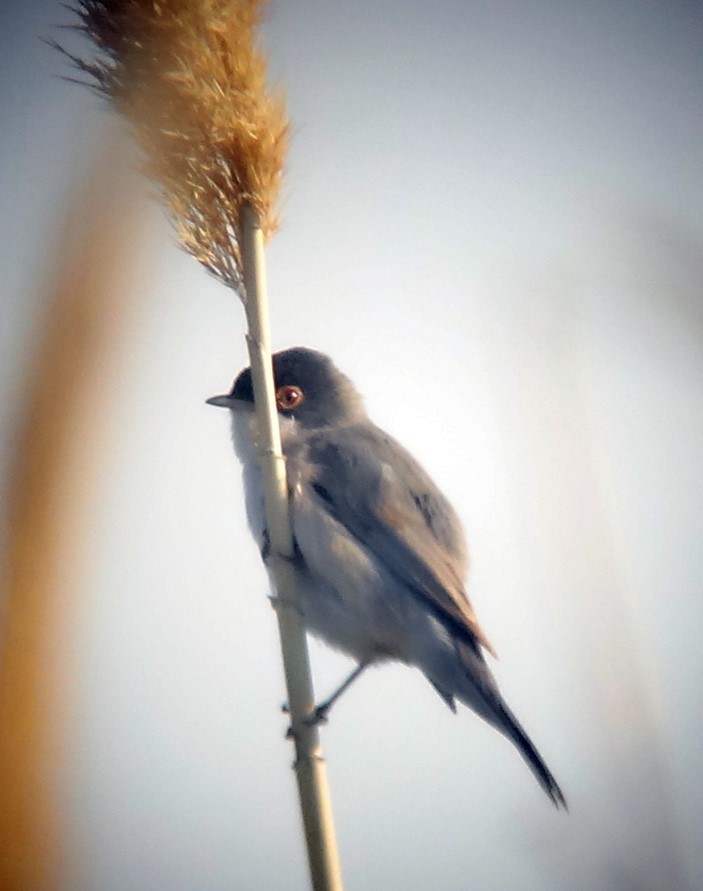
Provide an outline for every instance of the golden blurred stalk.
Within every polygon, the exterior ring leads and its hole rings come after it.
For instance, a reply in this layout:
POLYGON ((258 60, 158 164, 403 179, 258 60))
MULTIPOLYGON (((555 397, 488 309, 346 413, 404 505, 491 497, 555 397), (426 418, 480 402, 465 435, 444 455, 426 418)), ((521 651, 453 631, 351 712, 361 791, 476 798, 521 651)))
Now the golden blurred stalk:
POLYGON ((44 324, 21 395, 19 422, 8 463, 7 533, 0 647, 0 890, 5 891, 53 891, 65 887, 67 865, 66 818, 58 803, 69 754, 64 747, 64 730, 72 712, 67 676, 66 624, 76 611, 75 599, 91 549, 86 541, 89 505, 98 484, 106 447, 100 413, 108 411, 104 398, 105 378, 114 372, 110 359, 133 305, 124 282, 128 255, 141 234, 133 213, 134 198, 111 149, 105 149, 88 179, 72 196, 57 243, 50 247, 61 263, 43 283, 44 324))

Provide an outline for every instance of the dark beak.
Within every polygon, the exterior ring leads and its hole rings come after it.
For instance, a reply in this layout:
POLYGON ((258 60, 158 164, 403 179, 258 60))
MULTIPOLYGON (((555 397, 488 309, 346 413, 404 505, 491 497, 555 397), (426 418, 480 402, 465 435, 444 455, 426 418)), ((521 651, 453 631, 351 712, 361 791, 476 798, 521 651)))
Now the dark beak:
POLYGON ((235 399, 230 395, 217 395, 206 400, 206 404, 222 407, 231 408, 235 408, 240 401, 240 400, 235 399))

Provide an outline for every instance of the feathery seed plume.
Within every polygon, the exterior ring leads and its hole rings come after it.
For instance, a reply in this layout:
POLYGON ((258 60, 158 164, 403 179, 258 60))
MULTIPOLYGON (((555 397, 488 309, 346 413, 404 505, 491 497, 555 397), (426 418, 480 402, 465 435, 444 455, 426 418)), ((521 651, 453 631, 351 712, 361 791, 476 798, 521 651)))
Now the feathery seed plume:
POLYGON ((289 127, 282 95, 268 90, 266 59, 256 39, 265 4, 260 0, 77 0, 73 9, 81 21, 76 27, 90 38, 98 51, 92 62, 66 53, 91 79, 91 83, 127 119, 146 158, 146 172, 157 182, 184 248, 221 281, 242 293, 241 215, 244 205, 251 205, 267 238, 277 227, 276 207, 288 143, 289 127))

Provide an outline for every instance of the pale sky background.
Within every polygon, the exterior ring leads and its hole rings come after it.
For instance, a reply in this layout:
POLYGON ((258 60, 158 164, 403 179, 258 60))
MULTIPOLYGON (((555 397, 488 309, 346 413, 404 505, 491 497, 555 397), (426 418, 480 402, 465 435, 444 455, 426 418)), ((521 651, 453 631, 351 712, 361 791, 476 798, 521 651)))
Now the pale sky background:
MULTIPOLYGON (((700 653, 703 565, 703 181, 703 11, 699 3, 538 0, 341 3, 273 2, 265 35, 273 72, 285 82, 295 132, 285 189, 284 226, 268 252, 274 345, 310 345, 330 353, 365 394, 370 415, 417 455, 451 498, 467 527, 472 561, 468 592, 501 658, 495 669, 505 694, 565 790, 571 813, 555 812, 510 744, 466 710, 454 717, 419 673, 396 665, 368 673, 337 707, 323 732, 347 891, 544 891, 703 888, 703 673, 700 653)), ((63 730, 70 755, 61 789, 72 846, 69 891, 214 891, 306 888, 307 877, 290 761, 275 622, 257 552, 245 527, 240 480, 225 413, 203 405, 247 363, 239 303, 176 247, 158 209, 146 206, 149 223, 134 265, 146 295, 104 383, 106 455, 89 525, 91 562, 64 620, 73 707, 63 730)), ((21 396, 22 369, 43 319, 40 285, 67 197, 91 162, 109 116, 97 98, 57 78, 65 63, 38 39, 68 17, 60 3, 4 4, 0 18, 0 148, 3 309, 0 429, 6 445, 21 396)), ((318 695, 329 692, 349 668, 345 658, 313 646, 318 695)))

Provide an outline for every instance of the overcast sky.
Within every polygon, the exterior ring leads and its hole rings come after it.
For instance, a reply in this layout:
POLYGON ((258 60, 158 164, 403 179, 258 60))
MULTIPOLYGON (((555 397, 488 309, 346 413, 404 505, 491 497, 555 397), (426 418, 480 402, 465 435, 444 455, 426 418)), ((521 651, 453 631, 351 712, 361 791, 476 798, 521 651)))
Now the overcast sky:
MULTIPOLYGON (((537 0, 343 3, 272 2, 265 34, 273 74, 285 83, 294 133, 283 202, 283 227, 267 252, 274 346, 305 344, 329 352, 364 394, 370 415, 418 456, 453 501, 467 529, 472 565, 467 588, 500 658, 495 669, 502 688, 565 791, 571 812, 555 813, 510 744, 466 710, 454 717, 419 673, 399 666, 370 671, 337 707, 323 732, 347 889, 371 891, 690 889, 703 886, 701 595, 703 460, 703 190, 701 181, 703 18, 700 4, 537 0)), ((240 480, 225 413, 203 405, 247 363, 239 302, 178 249, 158 209, 145 205, 146 222, 133 263, 144 293, 104 381, 104 459, 89 521, 90 570, 81 578, 67 625, 74 708, 64 730, 71 754, 62 791, 72 841, 70 891, 213 891, 307 887, 282 703, 284 697, 275 625, 257 552, 245 528, 240 480)), ((99 150, 109 115, 95 96, 57 78, 65 63, 38 39, 68 17, 60 2, 35 2, 0 12, 0 225, 2 229, 2 437, 6 443, 21 396, 22 371, 42 321, 42 281, 69 196, 99 150)), ((315 678, 320 697, 334 688, 350 664, 315 644, 315 678)))

